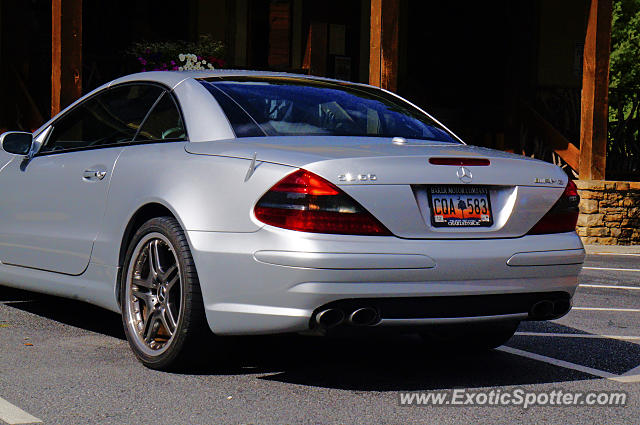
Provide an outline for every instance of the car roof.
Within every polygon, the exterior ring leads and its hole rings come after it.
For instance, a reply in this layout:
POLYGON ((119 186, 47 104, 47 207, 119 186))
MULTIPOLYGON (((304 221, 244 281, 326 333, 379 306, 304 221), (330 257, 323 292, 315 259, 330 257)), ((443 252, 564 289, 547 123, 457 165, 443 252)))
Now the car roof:
POLYGON ((332 81, 340 81, 319 77, 306 75, 281 72, 258 71, 246 70, 218 69, 216 70, 192 71, 154 71, 144 72, 126 75, 106 83, 96 88, 75 101, 62 110, 58 115, 52 117, 33 133, 34 137, 38 137, 54 120, 57 116, 66 112, 88 97, 103 90, 123 83, 138 82, 155 82, 166 86, 172 90, 176 88, 179 84, 188 80, 195 80, 219 77, 249 76, 272 77, 282 77, 332 81))
MULTIPOLYGON (((280 78, 301 79, 332 82, 342 84, 348 84, 354 86, 361 86, 384 91, 395 97, 396 95, 384 89, 366 84, 346 81, 316 76, 283 72, 225 69, 217 69, 213 70, 193 71, 154 71, 144 72, 126 75, 106 83, 83 96, 68 106, 56 116, 52 117, 33 133, 36 138, 60 115, 71 109, 88 97, 105 89, 119 84, 133 82, 155 82, 167 86, 170 90, 174 90, 179 85, 184 82, 188 85, 192 84, 197 80, 201 80, 218 77, 267 77, 280 78)), ((405 99, 402 99, 424 113, 443 127, 446 128, 443 124, 415 105, 405 99)), ((459 140, 463 143, 461 139, 454 135, 459 140)), ((217 102, 215 106, 219 109, 217 102)))
POLYGON ((224 69, 218 70, 192 71, 154 71, 144 72, 127 75, 111 81, 108 85, 111 86, 127 82, 144 81, 151 81, 160 83, 173 88, 182 82, 188 79, 203 79, 219 77, 276 77, 295 78, 313 80, 331 81, 356 85, 367 85, 365 84, 344 81, 322 77, 300 74, 282 72, 260 71, 224 69))

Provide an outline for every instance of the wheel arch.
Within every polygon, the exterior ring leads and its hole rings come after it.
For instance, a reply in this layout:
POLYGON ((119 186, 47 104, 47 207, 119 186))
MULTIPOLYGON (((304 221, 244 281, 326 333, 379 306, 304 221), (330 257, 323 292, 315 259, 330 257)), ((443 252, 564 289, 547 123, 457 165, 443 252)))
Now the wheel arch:
POLYGON ((115 292, 117 302, 120 303, 120 286, 121 272, 125 259, 128 247, 131 240, 139 227, 147 221, 153 218, 168 216, 175 218, 180 224, 184 228, 183 224, 176 214, 168 207, 161 202, 153 201, 139 207, 137 211, 132 214, 126 226, 121 239, 118 257, 118 271, 115 292))

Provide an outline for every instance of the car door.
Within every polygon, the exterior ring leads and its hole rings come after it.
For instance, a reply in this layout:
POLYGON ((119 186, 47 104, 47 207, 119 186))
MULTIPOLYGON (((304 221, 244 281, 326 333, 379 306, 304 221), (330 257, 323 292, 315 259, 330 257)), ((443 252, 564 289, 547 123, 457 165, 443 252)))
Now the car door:
POLYGON ((28 162, 21 157, 16 157, 0 171, 0 262, 7 264, 75 275, 81 274, 89 263, 92 247, 103 219, 112 171, 118 157, 124 148, 136 135, 148 112, 165 90, 152 84, 129 84, 107 89, 81 103, 53 122, 50 134, 37 154, 28 162))

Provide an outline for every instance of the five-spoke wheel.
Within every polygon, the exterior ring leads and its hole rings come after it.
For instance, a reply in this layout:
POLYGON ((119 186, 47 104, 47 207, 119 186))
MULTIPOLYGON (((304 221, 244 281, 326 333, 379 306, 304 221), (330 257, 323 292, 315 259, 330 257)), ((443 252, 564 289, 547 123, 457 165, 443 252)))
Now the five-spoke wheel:
POLYGON ((180 311, 181 288, 179 264, 174 252, 167 238, 158 233, 149 233, 138 244, 134 253, 126 287, 129 306, 129 320, 135 331, 136 340, 142 350, 154 354, 164 349, 175 333, 177 327, 180 311))
POLYGON ((145 365, 158 369, 166 369, 176 366, 178 361, 205 327, 202 301, 197 276, 185 235, 176 220, 170 217, 158 217, 150 220, 140 227, 131 241, 121 279, 121 304, 126 335, 134 352, 145 365))

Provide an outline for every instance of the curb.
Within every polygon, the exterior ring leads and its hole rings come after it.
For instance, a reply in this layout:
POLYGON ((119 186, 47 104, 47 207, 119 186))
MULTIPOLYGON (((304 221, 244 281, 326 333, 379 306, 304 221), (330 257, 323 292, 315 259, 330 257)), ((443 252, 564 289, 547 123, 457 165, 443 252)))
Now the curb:
POLYGON ((589 254, 596 253, 605 253, 628 254, 640 254, 640 245, 623 246, 619 245, 612 245, 614 246, 606 245, 585 245, 584 247, 586 252, 589 254))

